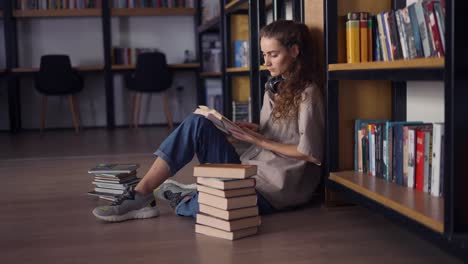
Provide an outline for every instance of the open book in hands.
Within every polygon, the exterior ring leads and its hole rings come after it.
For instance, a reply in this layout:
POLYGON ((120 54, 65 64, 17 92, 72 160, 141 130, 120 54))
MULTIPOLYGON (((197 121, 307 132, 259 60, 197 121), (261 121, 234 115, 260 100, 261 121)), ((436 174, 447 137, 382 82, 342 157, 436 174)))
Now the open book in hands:
POLYGON ((233 130, 243 134, 247 134, 244 130, 232 121, 227 118, 214 109, 212 109, 206 106, 202 105, 201 105, 193 112, 196 114, 202 115, 206 117, 208 119, 219 129, 225 133, 229 135, 233 135, 229 132, 229 130, 233 130))

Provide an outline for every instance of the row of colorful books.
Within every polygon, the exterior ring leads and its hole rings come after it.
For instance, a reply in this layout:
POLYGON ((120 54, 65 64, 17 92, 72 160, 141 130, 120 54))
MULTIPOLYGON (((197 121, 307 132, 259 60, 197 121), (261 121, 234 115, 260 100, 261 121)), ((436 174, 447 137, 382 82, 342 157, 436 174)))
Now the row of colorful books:
POLYGON ((397 10, 383 11, 373 16, 367 12, 351 12, 347 14, 346 29, 346 45, 347 63, 353 63, 375 61, 390 61, 402 59, 407 59, 435 57, 443 57, 445 53, 445 0, 419 0, 406 7, 397 10))
POLYGON ((236 101, 232 100, 232 116, 233 114, 232 120, 235 122, 251 122, 252 118, 251 117, 251 105, 250 98, 249 96, 249 101, 245 102, 236 101))
POLYGON ((102 4, 102 0, 16 0, 16 9, 23 10, 47 10, 68 9, 74 9, 97 8, 101 8, 102 4))
POLYGON ((256 166, 235 164, 202 164, 194 167, 194 171, 193 175, 196 177, 199 207, 199 212, 196 217, 195 232, 206 235, 231 240, 233 240, 257 234, 261 221, 257 204, 257 197, 255 187, 255 179, 251 177, 257 174, 257 170, 256 166))
POLYGON ((111 2, 113 8, 194 8, 194 0, 114 0, 111 2))
POLYGON ((355 170, 393 182, 399 185, 429 193, 434 196, 441 196, 443 188, 444 138, 444 123, 404 122, 393 122, 386 120, 355 120, 355 138, 354 151, 355 155, 354 164, 355 170))
POLYGON ((93 168, 88 171, 88 173, 94 176, 92 183, 95 186, 93 191, 88 192, 89 195, 96 196, 103 200, 110 201, 114 201, 118 195, 123 194, 126 189, 131 186, 135 186, 140 180, 137 176, 137 170, 140 166, 137 164, 115 164, 101 163, 103 164, 98 164, 93 168))

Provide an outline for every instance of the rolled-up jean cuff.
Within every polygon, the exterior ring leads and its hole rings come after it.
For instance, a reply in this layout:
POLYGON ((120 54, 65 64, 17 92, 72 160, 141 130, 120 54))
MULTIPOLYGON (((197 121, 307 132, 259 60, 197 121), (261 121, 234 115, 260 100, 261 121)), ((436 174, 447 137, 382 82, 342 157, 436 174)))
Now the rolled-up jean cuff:
POLYGON ((168 155, 163 152, 159 149, 154 153, 154 154, 166 162, 169 168, 169 169, 171 176, 171 177, 175 175, 174 167, 171 160, 168 155))

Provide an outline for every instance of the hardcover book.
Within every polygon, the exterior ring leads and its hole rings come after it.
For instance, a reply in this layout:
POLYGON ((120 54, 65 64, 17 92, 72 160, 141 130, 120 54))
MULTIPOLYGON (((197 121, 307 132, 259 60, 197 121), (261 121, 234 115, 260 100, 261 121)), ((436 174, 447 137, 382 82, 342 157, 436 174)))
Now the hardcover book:
POLYGON ((202 213, 216 217, 221 219, 228 220, 240 219, 242 218, 251 217, 259 215, 259 211, 257 206, 231 210, 224 210, 207 205, 203 204, 199 204, 199 212, 202 213))
POLYGON ((202 192, 218 196, 227 198, 234 197, 249 195, 255 194, 256 193, 255 188, 252 187, 248 188, 244 188, 228 190, 220 190, 213 188, 201 185, 197 185, 197 191, 202 192))
POLYGON ((193 175, 196 177, 208 177, 221 178, 242 179, 248 178, 257 174, 257 168, 255 165, 235 164, 203 164, 194 166, 194 170, 193 175))
POLYGON ((241 208, 251 207, 257 205, 257 196, 253 195, 237 197, 227 198, 220 197, 205 193, 199 191, 198 198, 198 203, 203 204, 225 210, 229 210, 241 208))
POLYGON ((246 132, 236 124, 232 121, 227 118, 214 109, 208 108, 207 106, 201 105, 193 112, 196 114, 202 115, 206 117, 208 119, 219 129, 223 132, 229 135, 233 135, 229 131, 229 130, 233 130, 240 133, 245 134, 246 132))
POLYGON ((195 227, 195 232, 201 234, 207 235, 209 236, 221 238, 229 240, 234 240, 253 235, 257 233, 258 231, 258 227, 253 227, 234 231, 230 232, 229 231, 225 231, 207 226, 196 224, 195 227))
POLYGON ((206 186, 222 190, 226 190, 242 188, 254 187, 255 185, 255 180, 254 178, 242 179, 223 179, 213 178, 197 177, 197 183, 206 186))
POLYGON ((133 173, 139 168, 139 164, 121 164, 102 163, 95 165, 97 166, 93 168, 88 171, 88 173, 93 174, 114 174, 129 173, 133 173))
POLYGON ((230 232, 247 228, 260 226, 261 222, 260 216, 256 216, 252 217, 229 221, 198 213, 196 216, 196 223, 203 225, 208 226, 230 232))

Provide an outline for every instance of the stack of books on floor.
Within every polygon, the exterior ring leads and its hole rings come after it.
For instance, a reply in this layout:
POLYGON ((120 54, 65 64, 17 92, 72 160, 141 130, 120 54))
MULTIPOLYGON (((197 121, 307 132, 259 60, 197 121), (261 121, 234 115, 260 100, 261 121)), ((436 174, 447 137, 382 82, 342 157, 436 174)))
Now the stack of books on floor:
POLYGON ((93 191, 88 192, 89 195, 97 196, 101 199, 109 201, 115 201, 116 197, 124 192, 128 187, 136 185, 140 180, 137 176, 137 170, 139 166, 138 164, 99 164, 95 167, 89 170, 88 173, 94 175, 94 178, 92 182, 95 186, 93 191))
POLYGON ((196 218, 195 232, 210 236, 233 240, 256 234, 261 221, 257 204, 257 197, 255 188, 255 179, 251 177, 256 175, 257 170, 256 166, 236 164, 202 164, 194 167, 194 176, 197 177, 197 184, 199 208, 199 212, 196 218))

